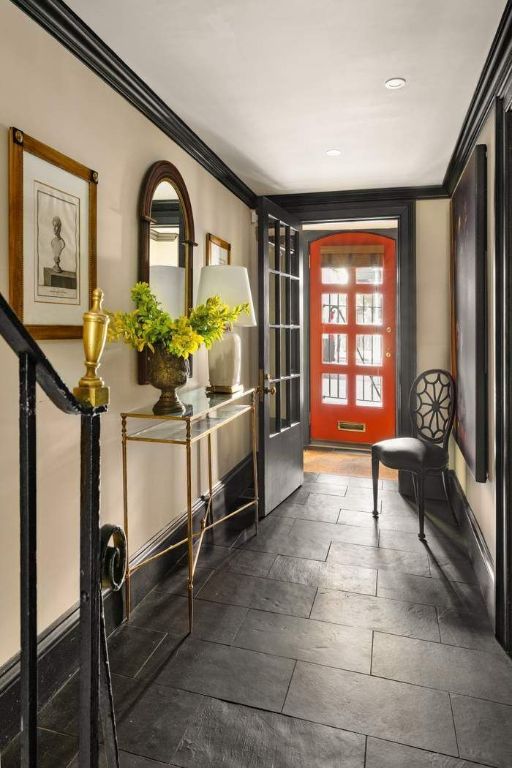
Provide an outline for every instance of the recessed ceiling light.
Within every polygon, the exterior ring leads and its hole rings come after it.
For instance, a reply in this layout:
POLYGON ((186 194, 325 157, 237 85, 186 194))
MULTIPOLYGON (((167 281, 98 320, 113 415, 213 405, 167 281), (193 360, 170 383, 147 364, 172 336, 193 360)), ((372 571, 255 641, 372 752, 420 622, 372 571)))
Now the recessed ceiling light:
POLYGON ((330 149, 326 151, 326 154, 331 157, 335 157, 341 155, 341 151, 337 149, 330 149))
POLYGON ((387 89, 394 90, 399 89, 405 86, 406 82, 405 78, 398 77, 394 77, 396 78, 391 78, 387 80, 384 84, 387 89))

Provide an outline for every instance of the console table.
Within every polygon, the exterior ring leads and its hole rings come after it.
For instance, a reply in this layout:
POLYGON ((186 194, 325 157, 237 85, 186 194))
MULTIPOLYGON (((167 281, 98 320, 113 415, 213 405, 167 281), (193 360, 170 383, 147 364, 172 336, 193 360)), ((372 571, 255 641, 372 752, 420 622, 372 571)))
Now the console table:
POLYGON ((254 505, 254 523, 257 534, 258 528, 258 494, 256 436, 256 388, 245 389, 232 394, 209 393, 203 388, 196 388, 179 395, 186 409, 183 413, 163 415, 154 413, 150 406, 121 414, 122 440, 124 525, 127 542, 126 605, 126 614, 129 619, 131 606, 130 580, 133 573, 150 562, 165 555, 171 550, 186 544, 188 555, 188 590, 189 630, 193 627, 194 576, 205 533, 212 528, 254 505), (186 537, 157 553, 139 562, 131 569, 129 562, 128 469, 127 464, 127 442, 138 442, 180 445, 185 447, 186 453, 187 515, 187 533, 186 537), (251 414, 251 432, 254 492, 253 498, 217 520, 213 519, 213 504, 211 434, 247 413, 251 414), (207 437, 208 449, 208 463, 209 493, 204 514, 200 519, 199 531, 193 531, 191 445, 207 437), (128 421, 131 428, 128 432, 128 421))

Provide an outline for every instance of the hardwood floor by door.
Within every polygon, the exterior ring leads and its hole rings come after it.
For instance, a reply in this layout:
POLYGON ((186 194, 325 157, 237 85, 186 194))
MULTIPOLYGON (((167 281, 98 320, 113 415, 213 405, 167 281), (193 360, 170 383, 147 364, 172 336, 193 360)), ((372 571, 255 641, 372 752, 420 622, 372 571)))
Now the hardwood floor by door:
MULTIPOLYGON (((369 453, 351 452, 340 449, 331 449, 309 448, 304 451, 304 471, 311 473, 328 473, 346 476, 371 478, 371 458, 369 453)), ((383 479, 397 480, 398 472, 380 465, 379 477, 383 479)))

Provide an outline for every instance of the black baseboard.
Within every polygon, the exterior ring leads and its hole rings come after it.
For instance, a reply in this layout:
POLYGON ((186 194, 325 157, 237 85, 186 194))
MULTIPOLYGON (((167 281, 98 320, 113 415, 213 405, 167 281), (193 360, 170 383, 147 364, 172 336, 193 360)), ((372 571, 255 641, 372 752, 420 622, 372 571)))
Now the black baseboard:
POLYGON ((477 520, 454 472, 450 470, 449 477, 449 489, 450 499, 461 528, 465 540, 468 553, 471 560, 486 607, 493 626, 495 625, 495 569, 494 562, 477 520))
MULTIPOLYGON (((79 608, 75 605, 40 636, 38 647, 38 704, 40 709, 74 673, 78 667, 79 649, 79 608)), ((19 654, 0 668, 0 751, 19 732, 20 722, 19 654)), ((215 519, 222 516, 233 509, 238 500, 252 485, 252 457, 243 460, 214 485, 213 489, 214 499, 213 509, 215 519)), ((136 606, 185 555, 185 547, 179 547, 135 572, 132 577, 132 607, 136 606)), ((132 558, 132 565, 143 558, 155 554, 186 536, 186 520, 181 518, 161 531, 143 546, 132 558)), ((254 521, 254 511, 252 507, 216 527, 209 537, 214 537, 215 545, 230 546, 243 528, 249 526, 254 521)), ((104 600, 107 629, 109 634, 124 620, 124 591, 116 593, 109 591, 104 594, 104 600)), ((204 502, 200 497, 193 506, 196 519, 204 510, 204 502)))

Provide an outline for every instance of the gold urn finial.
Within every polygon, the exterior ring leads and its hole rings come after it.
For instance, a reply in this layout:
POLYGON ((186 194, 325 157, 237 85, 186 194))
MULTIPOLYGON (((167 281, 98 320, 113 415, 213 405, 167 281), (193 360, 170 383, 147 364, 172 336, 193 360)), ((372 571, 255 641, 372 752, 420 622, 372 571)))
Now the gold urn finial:
POLYGON ((73 391, 76 398, 95 407, 108 404, 109 400, 109 387, 105 386, 103 381, 97 374, 106 340, 108 325, 110 321, 109 316, 102 310, 103 292, 99 287, 93 291, 91 309, 83 314, 83 341, 85 357, 86 374, 80 379, 79 384, 73 391))

